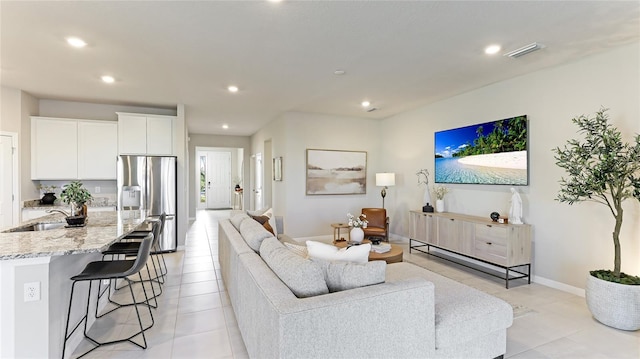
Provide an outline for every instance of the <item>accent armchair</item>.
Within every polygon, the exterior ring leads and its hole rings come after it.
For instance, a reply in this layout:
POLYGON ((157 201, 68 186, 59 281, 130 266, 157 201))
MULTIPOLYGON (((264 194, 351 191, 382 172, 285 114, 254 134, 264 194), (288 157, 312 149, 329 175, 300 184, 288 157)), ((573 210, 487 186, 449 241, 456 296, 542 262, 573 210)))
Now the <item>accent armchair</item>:
POLYGON ((389 242, 389 219, 386 213, 386 209, 382 208, 363 208, 361 213, 365 215, 368 222, 366 228, 363 228, 364 231, 365 239, 369 239, 373 241, 371 242, 376 242, 376 238, 372 240, 370 237, 376 237, 380 238, 385 241, 389 242))

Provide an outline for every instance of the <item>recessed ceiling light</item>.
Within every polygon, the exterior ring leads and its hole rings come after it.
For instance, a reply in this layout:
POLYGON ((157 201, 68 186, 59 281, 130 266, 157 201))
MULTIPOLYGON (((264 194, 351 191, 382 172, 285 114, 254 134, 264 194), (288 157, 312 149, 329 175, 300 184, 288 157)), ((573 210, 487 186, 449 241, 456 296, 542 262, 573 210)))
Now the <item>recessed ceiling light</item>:
POLYGON ((238 92, 238 90, 239 90, 237 86, 234 86, 232 85, 227 87, 228 91, 234 93, 238 92))
POLYGON ((115 81, 114 77, 106 75, 101 77, 102 81, 106 83, 114 83, 115 81))
POLYGON ((343 70, 338 69, 334 71, 334 75, 344 75, 346 72, 343 70))
POLYGON ((222 127, 224 129, 228 129, 229 127, 229 125, 227 124, 223 124, 222 127))
POLYGON ((488 46, 484 49, 485 54, 492 55, 496 54, 501 50, 501 46, 499 45, 494 45, 496 44, 488 46))
POLYGON ((370 104, 370 102, 368 101, 363 101, 361 104, 362 107, 368 107, 370 104))
POLYGON ((77 37, 68 37, 66 40, 68 44, 74 47, 79 48, 85 47, 87 44, 85 41, 77 37))
POLYGON ((277 3, 281 2, 283 0, 267 0, 268 2, 277 3))

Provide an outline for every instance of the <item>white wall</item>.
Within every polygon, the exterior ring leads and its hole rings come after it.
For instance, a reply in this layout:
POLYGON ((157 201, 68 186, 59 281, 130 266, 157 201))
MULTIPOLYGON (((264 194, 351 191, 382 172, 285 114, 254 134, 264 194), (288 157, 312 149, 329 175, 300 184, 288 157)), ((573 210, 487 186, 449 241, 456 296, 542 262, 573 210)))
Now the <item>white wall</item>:
POLYGON ((17 89, 5 87, 0 87, 0 130, 5 131, 18 133, 18 141, 19 147, 18 151, 19 171, 19 202, 25 199, 36 198, 39 194, 35 186, 30 179, 31 164, 30 157, 30 146, 31 142, 30 133, 30 116, 38 115, 38 100, 34 97, 27 93, 17 89))
POLYGON ((117 121, 118 119, 116 112, 125 112, 151 114, 176 116, 177 112, 176 108, 162 108, 134 106, 116 105, 57 100, 41 99, 39 105, 40 116, 100 120, 108 120, 117 121))
MULTIPOLYGON (((252 154, 264 152, 264 142, 271 139, 273 157, 283 156, 283 182, 273 182, 273 206, 275 214, 284 216, 285 232, 293 237, 310 237, 331 235, 332 231, 330 224, 336 222, 346 222, 348 212, 356 214, 364 207, 381 207, 380 188, 375 186, 375 173, 387 170, 380 165, 381 156, 380 121, 367 119, 294 112, 289 112, 266 126, 252 137, 252 154), (306 149, 325 149, 367 152, 367 193, 362 195, 306 195, 306 149)), ((388 192, 387 198, 394 196, 393 186, 388 192)), ((272 161, 272 158, 264 158, 265 162, 272 161)))
MULTIPOLYGON (((592 114, 602 106, 608 107, 611 120, 622 132, 626 140, 631 140, 633 133, 640 133, 640 43, 583 59, 577 62, 544 70, 489 86, 386 119, 382 122, 383 146, 381 153, 382 160, 397 176, 396 193, 388 197, 388 208, 392 208, 391 232, 408 237, 408 210, 421 208, 423 188, 417 186, 416 170, 427 167, 431 173, 430 181, 433 185, 434 131, 479 123, 524 114, 528 115, 530 132, 530 186, 518 187, 524 202, 524 221, 533 225, 534 256, 533 271, 536 276, 583 289, 588 270, 603 268, 613 269, 613 249, 611 235, 614 223, 608 207, 590 203, 582 203, 571 206, 555 201, 563 171, 556 166, 551 149, 565 144, 567 140, 577 136, 576 127, 570 122, 573 117, 583 114, 592 114)), ((451 193, 446 196, 446 210, 485 217, 491 212, 508 213, 510 195, 508 186, 450 185, 451 193)), ((622 256, 622 269, 630 274, 640 275, 640 205, 636 200, 625 205, 625 220, 621 234, 622 256)))

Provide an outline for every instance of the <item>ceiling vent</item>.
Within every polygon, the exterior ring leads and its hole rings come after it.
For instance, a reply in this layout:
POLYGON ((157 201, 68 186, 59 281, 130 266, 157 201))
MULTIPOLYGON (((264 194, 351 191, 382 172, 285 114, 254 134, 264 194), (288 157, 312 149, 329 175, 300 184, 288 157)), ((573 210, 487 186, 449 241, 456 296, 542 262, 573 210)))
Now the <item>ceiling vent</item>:
POLYGON ((525 46, 505 54, 503 55, 512 58, 518 58, 525 55, 530 53, 541 49, 544 48, 544 45, 535 42, 533 43, 525 46))

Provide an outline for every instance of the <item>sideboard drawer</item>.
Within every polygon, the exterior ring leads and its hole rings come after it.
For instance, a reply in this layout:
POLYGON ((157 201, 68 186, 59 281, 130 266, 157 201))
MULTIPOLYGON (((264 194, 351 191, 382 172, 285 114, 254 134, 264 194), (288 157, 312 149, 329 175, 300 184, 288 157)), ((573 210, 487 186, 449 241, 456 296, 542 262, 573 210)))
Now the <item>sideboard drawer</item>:
POLYGON ((475 257, 485 260, 489 262, 505 266, 507 265, 507 248, 506 244, 500 243, 498 241, 488 240, 484 240, 476 238, 474 242, 474 253, 475 257))

